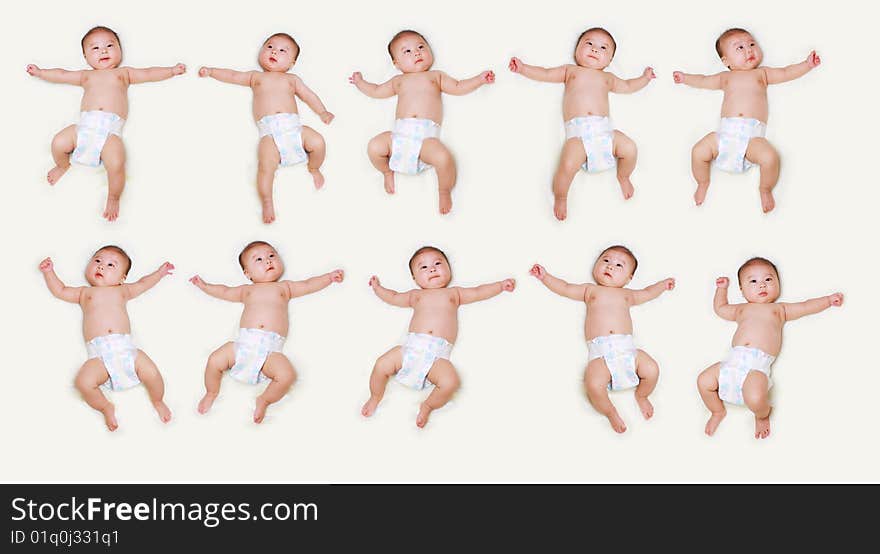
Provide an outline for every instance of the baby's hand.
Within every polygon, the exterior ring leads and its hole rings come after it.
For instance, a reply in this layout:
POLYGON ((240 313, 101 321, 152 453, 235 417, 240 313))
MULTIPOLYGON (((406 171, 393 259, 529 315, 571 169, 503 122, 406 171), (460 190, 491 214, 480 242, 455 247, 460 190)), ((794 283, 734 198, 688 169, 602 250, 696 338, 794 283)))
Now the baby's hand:
POLYGON ((723 289, 728 288, 729 285, 729 281, 727 277, 720 277, 716 279, 716 286, 723 289))
POLYGON ((489 70, 484 72, 480 74, 480 79, 485 84, 493 84, 495 81, 495 75, 493 71, 489 70))
POLYGON ((159 267, 158 271, 161 278, 167 275, 171 275, 173 270, 175 269, 174 265, 169 262, 165 262, 159 267))
POLYGON ((679 84, 683 83, 684 79, 684 73, 680 71, 674 71, 673 74, 673 79, 675 83, 679 84))
POLYGON ((207 67, 202 66, 198 71, 198 76, 201 77, 206 77, 210 76, 210 69, 207 67))
POLYGON ((26 66, 26 70, 29 75, 36 75, 36 73, 40 71, 40 68, 34 64, 29 64, 26 66))
POLYGON ((328 111, 324 111, 324 112, 318 115, 323 123, 328 124, 335 118, 334 114, 328 111))
POLYGON ((510 60, 508 67, 509 67, 509 70, 515 73, 519 73, 522 69, 523 62, 519 59, 513 56, 510 60))
POLYGON ((352 84, 358 85, 359 83, 363 82, 362 72, 354 72, 349 78, 349 82, 352 84))
POLYGON ((843 293, 835 293, 831 295, 830 294, 829 298, 831 306, 835 306, 838 307, 842 305, 844 298, 843 293))
POLYGON ((810 68, 814 68, 820 64, 821 60, 818 54, 813 50, 808 56, 806 60, 807 63, 810 68))
POLYGON ((186 70, 186 66, 181 63, 179 63, 172 67, 172 74, 175 76, 183 74, 186 70))
POLYGON ((202 289, 205 285, 205 283, 199 275, 195 275, 189 279, 189 282, 202 289))
POLYGON ((335 270, 330 273, 330 277, 332 282, 342 282, 344 278, 344 271, 340 269, 336 269, 338 270, 335 270))
POLYGON ((673 278, 669 278, 662 281, 664 287, 666 291, 674 289, 675 285, 675 279, 673 278))
POLYGON ((369 281, 369 285, 374 289, 379 286, 380 286, 380 282, 378 277, 374 275, 374 276, 371 277, 369 281))
POLYGON ((649 67, 646 67, 643 73, 643 77, 647 77, 650 79, 655 79, 656 77, 653 68, 649 67))
POLYGON ((546 271, 540 264, 534 264, 529 273, 540 280, 543 281, 546 275, 546 271))
POLYGON ((502 289, 503 291, 512 292, 515 288, 515 279, 509 278, 510 279, 505 279, 502 283, 502 289))
POLYGON ((39 268, 41 272, 46 273, 53 270, 53 263, 51 258, 47 257, 39 264, 39 268))

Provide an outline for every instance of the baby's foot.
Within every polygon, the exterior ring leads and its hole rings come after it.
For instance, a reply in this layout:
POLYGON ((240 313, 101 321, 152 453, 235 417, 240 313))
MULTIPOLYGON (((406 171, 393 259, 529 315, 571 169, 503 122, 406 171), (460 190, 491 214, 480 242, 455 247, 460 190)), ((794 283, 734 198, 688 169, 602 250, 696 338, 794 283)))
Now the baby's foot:
POLYGON ((452 208, 452 199, 450 191, 439 191, 439 209, 440 213, 444 215, 449 213, 452 208))
POLYGON ((57 165, 48 172, 47 176, 47 180, 50 185, 54 185, 66 172, 69 169, 70 165, 63 167, 57 165))
POLYGON ((101 411, 104 416, 106 426, 111 432, 116 430, 118 428, 118 424, 115 415, 115 408, 112 403, 108 403, 106 407, 101 411))
POLYGON ((704 184, 699 184, 694 194, 694 200, 696 205, 699 206, 704 202, 708 189, 709 183, 704 184))
POLYGON ((717 412, 713 412, 707 423, 705 429, 705 433, 709 436, 713 436, 717 428, 721 421, 725 418, 726 414, 726 409, 722 409, 721 411, 717 412))
POLYGON ((312 175, 314 183, 316 190, 322 189, 325 181, 323 176, 319 169, 309 169, 309 171, 312 175))
POLYGON ((388 173, 383 173, 384 181, 384 187, 385 191, 389 194, 395 194, 395 180, 394 173, 389 171, 388 173))
POLYGON ((161 400, 153 403, 154 407, 163 423, 168 423, 171 419, 171 412, 167 405, 161 400))
POLYGON ((615 432, 622 433, 626 431, 626 426, 622 419, 619 415, 615 409, 611 413, 606 416, 615 432))
POLYGON ((198 411, 200 414, 204 414, 208 412, 212 406, 214 402, 217 397, 217 394, 210 393, 206 393, 204 397, 200 401, 198 405, 198 411))
POLYGON ((760 193, 762 209, 765 214, 771 211, 775 208, 775 201, 771 191, 766 192, 762 191, 760 193))
POLYGON ((554 207, 554 214, 557 219, 561 221, 565 220, 567 216, 567 196, 555 196, 554 207))
POLYGON ((422 428, 427 424, 430 414, 434 410, 425 403, 421 403, 419 411, 416 420, 417 427, 422 428))
POLYGON ((371 396, 366 403, 362 406, 361 414, 365 417, 370 417, 375 411, 378 405, 379 400, 371 396))
POLYGON ((633 196, 634 192, 634 188, 629 178, 618 175, 618 179, 623 195, 624 199, 627 200, 633 196))
POLYGON ((768 437, 770 433, 770 422, 769 420, 770 414, 768 411, 768 415, 764 418, 755 417, 755 439, 763 439, 768 437))
POLYGON ((266 410, 269 404, 268 402, 257 396, 256 403, 256 407, 253 416, 253 421, 258 424, 262 422, 265 416, 266 410))
POLYGON ((654 413, 654 409, 652 404, 647 397, 641 397, 637 395, 635 397, 643 416, 646 420, 650 419, 654 413))
POLYGON ((119 198, 114 198, 108 197, 103 215, 103 217, 109 221, 114 221, 118 218, 119 210, 119 198))
POLYGON ((263 222, 267 224, 274 222, 276 218, 274 208, 274 204, 272 198, 262 199, 262 212, 263 222))

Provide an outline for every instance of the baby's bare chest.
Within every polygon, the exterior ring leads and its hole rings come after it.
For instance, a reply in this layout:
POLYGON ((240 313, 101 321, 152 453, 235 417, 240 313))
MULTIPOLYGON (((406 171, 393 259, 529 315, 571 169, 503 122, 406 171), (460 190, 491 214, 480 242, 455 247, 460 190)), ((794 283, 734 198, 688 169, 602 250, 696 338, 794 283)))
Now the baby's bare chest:
POLYGON ((413 303, 414 309, 420 312, 427 311, 456 311, 458 304, 457 299, 457 295, 451 292, 445 292, 439 293, 423 293, 416 296, 413 303))
POLYGON ((89 312, 105 310, 124 309, 126 302, 121 290, 102 290, 94 288, 88 288, 83 291, 80 299, 80 303, 84 311, 89 312))
POLYGON ((128 81, 125 74, 121 71, 93 71, 85 74, 82 81, 84 89, 89 91, 106 90, 110 90, 114 89, 123 90, 128 86, 128 81))
POLYGON ((243 297, 245 308, 255 308, 270 309, 274 308, 281 309, 286 309, 288 303, 290 298, 284 287, 278 286, 261 287, 245 292, 243 297))

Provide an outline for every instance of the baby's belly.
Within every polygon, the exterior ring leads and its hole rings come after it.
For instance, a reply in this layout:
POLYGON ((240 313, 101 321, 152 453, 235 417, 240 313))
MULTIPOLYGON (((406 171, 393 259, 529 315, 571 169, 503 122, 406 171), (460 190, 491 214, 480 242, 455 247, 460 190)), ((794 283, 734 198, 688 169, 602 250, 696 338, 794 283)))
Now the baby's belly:
POLYGON ((607 117, 609 114, 609 106, 607 102, 601 102, 585 100, 579 100, 574 99, 570 100, 564 100, 563 107, 563 117, 565 122, 577 117, 585 117, 594 116, 607 117))
POLYGON ((127 320, 114 320, 112 321, 84 321, 83 328, 84 339, 87 343, 97 337, 115 334, 131 334, 130 322, 127 320))
POLYGON ((274 317, 269 317, 253 314, 244 314, 240 321, 240 327, 273 332, 286 337, 289 329, 289 323, 288 319, 280 316, 274 317))
POLYGON ((127 119, 128 115, 128 108, 127 99, 124 95, 120 97, 95 96, 85 95, 82 100, 80 110, 84 112, 91 111, 100 111, 112 113, 117 115, 123 119, 127 119))
POLYGON ((751 331, 749 332, 737 332, 734 337, 732 342, 732 346, 741 346, 758 349, 769 355, 776 356, 780 352, 782 337, 778 334, 771 331, 764 333, 751 331))
POLYGON ((601 319, 599 320, 588 320, 585 326, 585 335, 587 340, 591 340, 597 337, 618 334, 632 334, 632 322, 628 319, 601 319))
POLYGON ((396 119, 410 118, 429 119, 440 125, 442 122, 442 105, 438 97, 436 100, 406 101, 399 101, 396 110, 396 119))

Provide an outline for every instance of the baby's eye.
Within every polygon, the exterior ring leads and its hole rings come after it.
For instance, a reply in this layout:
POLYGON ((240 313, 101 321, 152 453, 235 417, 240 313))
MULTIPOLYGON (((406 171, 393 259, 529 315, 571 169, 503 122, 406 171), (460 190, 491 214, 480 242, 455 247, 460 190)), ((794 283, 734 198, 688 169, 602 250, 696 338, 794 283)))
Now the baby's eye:
POLYGON ((605 46, 601 46, 602 51, 603 50, 605 50, 608 48, 605 46))
POLYGON ((424 45, 419 45, 418 47, 419 49, 423 49, 424 47, 424 45))
POLYGON ((255 260, 259 262, 260 261, 262 261, 262 259, 263 258, 259 257, 255 260))
POLYGON ((98 46, 95 46, 91 49, 96 50, 100 49, 99 48, 98 46))
POLYGON ((108 267, 113 267, 116 265, 112 262, 109 262, 108 265, 108 267))
POLYGON ((745 47, 741 45, 737 47, 737 50, 741 50, 745 47))
POLYGON ((622 267, 622 264, 621 263, 617 263, 616 266, 618 267, 622 267))
POLYGON ((752 279, 748 282, 752 283, 756 283, 758 281, 754 279, 752 279))
POLYGON ((768 282, 772 281, 772 279, 773 278, 769 277, 764 280, 768 282))

